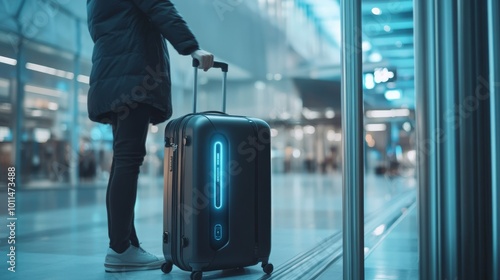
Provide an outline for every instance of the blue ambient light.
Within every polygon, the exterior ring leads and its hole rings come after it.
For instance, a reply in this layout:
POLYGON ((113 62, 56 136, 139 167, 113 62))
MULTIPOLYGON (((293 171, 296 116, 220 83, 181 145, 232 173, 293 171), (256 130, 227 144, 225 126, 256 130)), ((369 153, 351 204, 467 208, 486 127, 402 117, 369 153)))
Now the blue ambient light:
POLYGON ((223 196, 223 191, 222 189, 225 183, 223 161, 224 163, 223 146, 221 142, 218 141, 214 143, 213 151, 214 149, 214 165, 213 169, 214 173, 213 175, 214 182, 213 187, 214 185, 214 207, 219 210, 222 206, 223 196))
POLYGON ((230 191, 229 184, 232 178, 228 172, 230 155, 229 146, 226 138, 220 134, 215 134, 212 137, 206 153, 209 165, 212 169, 209 174, 209 181, 212 185, 210 188, 211 195, 210 202, 210 219, 211 237, 210 246, 215 250, 219 250, 225 246, 229 241, 229 217, 228 213, 230 205, 229 198, 230 191))

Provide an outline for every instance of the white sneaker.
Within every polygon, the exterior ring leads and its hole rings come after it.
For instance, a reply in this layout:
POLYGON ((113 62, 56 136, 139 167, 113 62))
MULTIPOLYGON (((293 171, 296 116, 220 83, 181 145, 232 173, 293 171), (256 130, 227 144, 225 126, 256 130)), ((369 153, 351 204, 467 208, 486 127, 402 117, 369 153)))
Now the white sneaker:
POLYGON ((120 254, 109 248, 105 259, 105 264, 104 264, 106 272, 118 272, 133 271, 144 270, 159 269, 165 261, 163 257, 158 257, 154 255, 149 253, 143 249, 130 245, 127 250, 120 254))

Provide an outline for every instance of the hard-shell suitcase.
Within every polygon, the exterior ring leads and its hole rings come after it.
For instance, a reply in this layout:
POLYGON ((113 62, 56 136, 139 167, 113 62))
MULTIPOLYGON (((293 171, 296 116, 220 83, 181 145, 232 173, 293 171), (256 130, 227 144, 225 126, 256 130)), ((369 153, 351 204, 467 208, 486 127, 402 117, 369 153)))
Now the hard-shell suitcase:
MULTIPOLYGON (((191 271, 191 279, 201 279, 203 271, 208 271, 243 267, 255 265, 260 262, 265 273, 270 274, 274 267, 268 262, 271 248, 271 212, 270 129, 267 123, 259 119, 225 114, 226 84, 228 66, 224 63, 216 62, 214 67, 223 69, 223 112, 214 111, 189 114, 169 122, 165 131, 163 250, 166 262, 162 267, 163 273, 170 273, 173 264, 183 270, 191 271)), ((193 60, 193 65, 195 70, 194 105, 194 112, 196 112, 197 80, 197 61, 193 60)))

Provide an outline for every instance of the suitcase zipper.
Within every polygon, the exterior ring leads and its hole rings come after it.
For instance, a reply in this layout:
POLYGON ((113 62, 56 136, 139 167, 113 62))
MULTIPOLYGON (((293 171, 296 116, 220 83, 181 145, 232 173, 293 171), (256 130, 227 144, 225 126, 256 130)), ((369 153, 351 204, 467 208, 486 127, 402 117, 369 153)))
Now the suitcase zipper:
POLYGON ((181 268, 189 270, 189 267, 185 265, 182 255, 183 246, 179 246, 179 249, 177 250, 178 245, 177 242, 185 238, 179 239, 182 235, 181 231, 183 230, 182 226, 180 214, 178 211, 179 202, 182 202, 182 192, 181 188, 182 180, 180 177, 179 169, 182 162, 182 155, 177 143, 179 138, 179 130, 182 126, 181 138, 183 136, 185 129, 185 124, 187 117, 191 116, 194 114, 189 114, 175 121, 174 128, 173 127, 174 133, 173 138, 170 142, 170 146, 172 147, 173 156, 172 161, 174 163, 172 169, 172 197, 173 201, 172 206, 172 254, 172 261, 181 268))
POLYGON ((177 149, 178 145, 175 143, 178 137, 177 132, 179 127, 179 123, 181 123, 182 119, 175 121, 173 129, 173 137, 171 140, 170 145, 172 148, 172 210, 172 230, 172 240, 171 244, 172 248, 171 257, 174 264, 179 265, 179 260, 177 256, 177 243, 178 239, 177 234, 178 229, 179 229, 177 216, 178 202, 178 196, 177 192, 178 188, 178 156, 177 149))
MULTIPOLYGON (((181 145, 181 148, 178 149, 177 155, 178 159, 178 163, 179 163, 177 167, 182 171, 184 161, 183 156, 184 158, 184 150, 185 146, 184 144, 185 130, 187 124, 190 120, 195 114, 188 114, 182 118, 182 120, 179 125, 179 129, 182 127, 180 134, 178 145, 181 145)), ((189 270, 190 266, 184 263, 183 252, 183 248, 188 245, 188 240, 185 238, 182 225, 183 218, 181 217, 182 213, 182 209, 178 216, 178 218, 181 220, 179 224, 180 226, 179 234, 180 232, 180 240, 181 242, 179 252, 179 258, 180 256, 179 262, 185 269, 189 270)), ((183 181, 181 176, 177 176, 179 181, 179 190, 180 194, 179 195, 181 203, 184 197, 184 194, 182 186, 183 181)))

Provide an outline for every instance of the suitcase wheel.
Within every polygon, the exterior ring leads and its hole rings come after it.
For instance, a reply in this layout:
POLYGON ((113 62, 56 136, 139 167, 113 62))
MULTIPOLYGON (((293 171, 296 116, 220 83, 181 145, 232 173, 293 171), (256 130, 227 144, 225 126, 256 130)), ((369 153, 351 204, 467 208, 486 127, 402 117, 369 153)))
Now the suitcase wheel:
POLYGON ((262 267, 264 272, 267 274, 271 274, 273 271, 274 270, 274 266, 270 263, 262 263, 262 267))
POLYGON ((166 274, 170 273, 173 267, 173 263, 167 261, 163 264, 162 264, 161 268, 162 272, 166 274))
POLYGON ((203 271, 193 271, 191 274, 190 279, 193 280, 202 280, 203 273, 201 272, 203 271))

